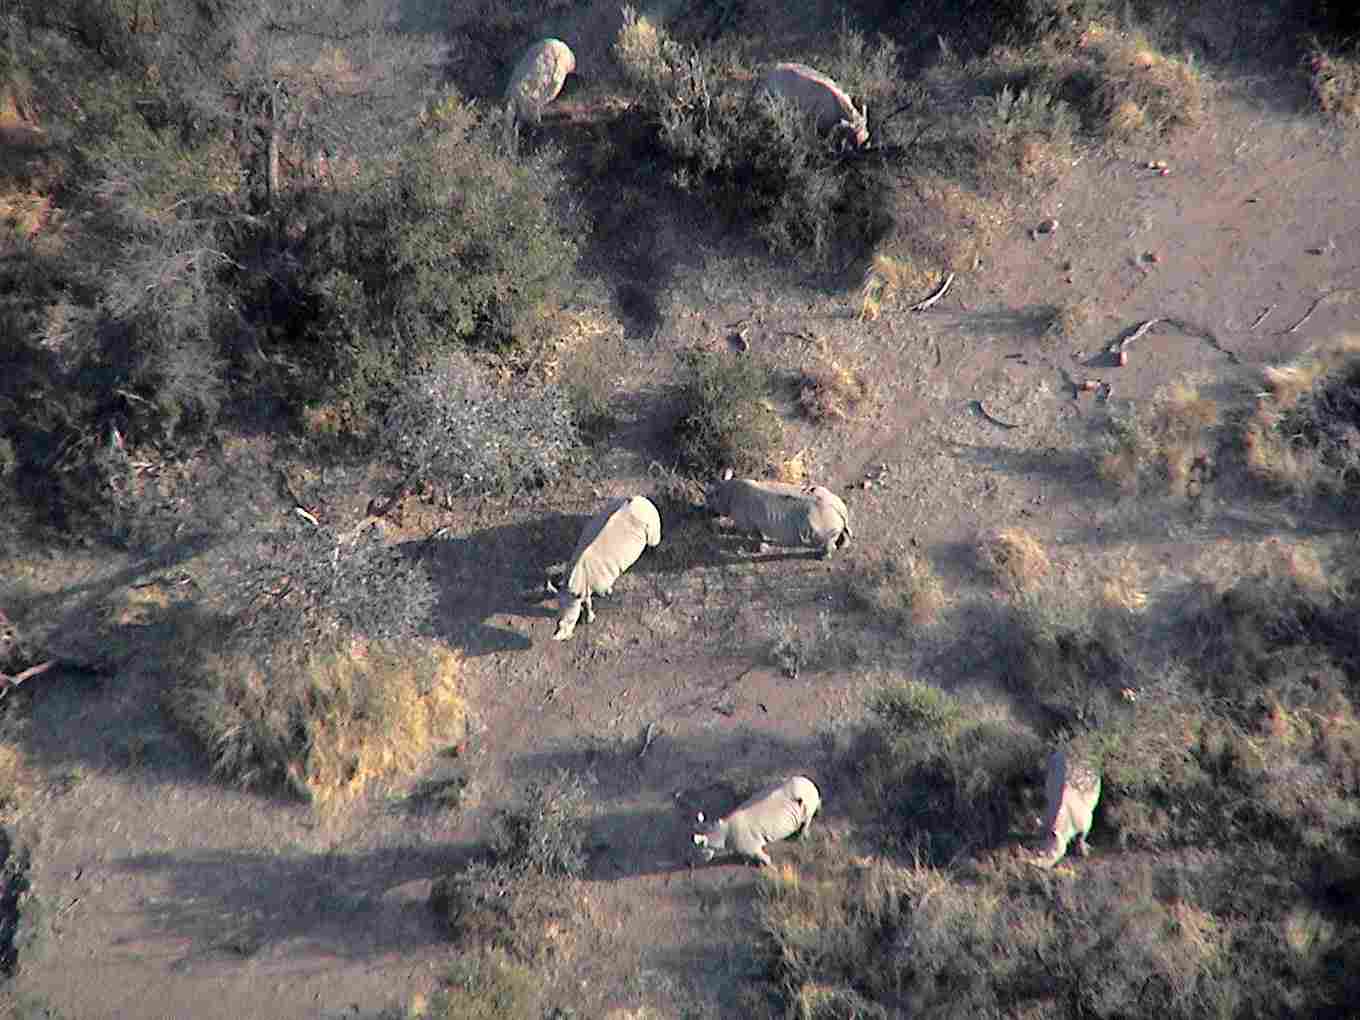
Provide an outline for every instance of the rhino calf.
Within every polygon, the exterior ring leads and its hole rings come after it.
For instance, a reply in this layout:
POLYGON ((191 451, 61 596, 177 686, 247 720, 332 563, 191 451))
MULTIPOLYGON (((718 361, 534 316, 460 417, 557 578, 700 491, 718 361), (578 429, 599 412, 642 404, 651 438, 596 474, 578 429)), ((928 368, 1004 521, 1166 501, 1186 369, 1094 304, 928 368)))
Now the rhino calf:
MULTIPOLYGON (((771 865, 772 861, 766 849, 767 844, 785 839, 799 831, 804 839, 821 803, 819 791, 811 780, 802 776, 795 776, 760 792, 732 812, 693 835, 693 843, 705 861, 710 861, 719 853, 731 854, 753 859, 760 865, 771 865)), ((705 825, 704 814, 700 813, 696 817, 700 825, 705 825)))
POLYGON ((572 50, 562 41, 552 38, 545 38, 531 45, 518 61, 510 75, 506 95, 509 116, 534 123, 539 123, 543 109, 559 95, 567 76, 576 70, 576 61, 572 50))
POLYGON ((750 479, 733 479, 729 470, 721 481, 708 490, 705 501, 707 509, 715 515, 729 517, 739 530, 759 535, 762 541, 788 546, 808 546, 819 548, 823 558, 830 557, 834 550, 847 545, 852 538, 848 510, 839 496, 820 485, 802 486, 776 482, 763 482, 750 479))
POLYGON ((783 62, 773 66, 761 78, 759 91, 788 99, 809 115, 815 117, 819 131, 841 130, 845 132, 856 147, 862 147, 868 143, 867 108, 856 109, 848 95, 833 79, 810 67, 799 63, 783 62))
POLYGON ((1094 812, 1101 792, 1101 780, 1099 774, 1087 765, 1070 760, 1066 752, 1056 749, 1049 758, 1047 765, 1046 784, 1045 841, 1032 862, 1041 867, 1052 868, 1063 857, 1072 839, 1076 837, 1076 851, 1084 857, 1088 849, 1086 839, 1092 825, 1094 812))
POLYGON ((635 563, 645 548, 657 546, 661 538, 660 516, 654 504, 641 495, 613 500, 591 520, 582 533, 568 567, 559 597, 559 614, 553 640, 565 640, 571 637, 584 607, 587 624, 595 619, 592 603, 593 594, 610 595, 619 576, 635 563))

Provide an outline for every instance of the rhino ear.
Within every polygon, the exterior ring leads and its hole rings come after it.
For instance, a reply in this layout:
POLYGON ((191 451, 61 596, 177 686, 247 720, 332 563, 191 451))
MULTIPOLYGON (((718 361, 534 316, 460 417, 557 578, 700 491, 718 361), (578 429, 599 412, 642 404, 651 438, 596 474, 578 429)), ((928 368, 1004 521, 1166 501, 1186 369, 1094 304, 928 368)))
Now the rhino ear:
POLYGON ((704 824, 705 822, 705 818, 704 813, 701 811, 696 814, 697 823, 704 824))
POLYGON ((730 481, 733 477, 733 469, 729 467, 724 472, 722 478, 723 481, 730 481))

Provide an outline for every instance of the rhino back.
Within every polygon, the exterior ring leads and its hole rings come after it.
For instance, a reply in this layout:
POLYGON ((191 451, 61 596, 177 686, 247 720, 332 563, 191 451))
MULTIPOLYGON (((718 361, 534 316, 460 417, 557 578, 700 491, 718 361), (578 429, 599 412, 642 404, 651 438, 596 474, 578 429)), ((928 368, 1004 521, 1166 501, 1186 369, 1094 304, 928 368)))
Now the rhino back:
POLYGON ((763 846, 767 843, 783 840, 801 828, 815 808, 809 808, 808 801, 814 797, 820 805, 820 797, 812 783, 801 776, 784 781, 757 794, 728 816, 729 840, 736 838, 763 846))
MULTIPOLYGON (((635 562, 649 543, 649 524, 655 524, 654 534, 659 538, 659 516, 655 522, 648 521, 646 511, 635 512, 634 498, 614 499, 588 524, 579 541, 567 579, 565 591, 579 597, 588 591, 598 592, 611 586, 617 578, 635 562)), ((648 500, 643 501, 655 516, 655 509, 648 500)))
POLYGON ((816 117, 818 129, 824 130, 833 127, 843 118, 854 122, 858 114, 847 94, 835 81, 819 71, 799 63, 786 62, 774 65, 762 78, 762 86, 766 91, 785 97, 816 117))

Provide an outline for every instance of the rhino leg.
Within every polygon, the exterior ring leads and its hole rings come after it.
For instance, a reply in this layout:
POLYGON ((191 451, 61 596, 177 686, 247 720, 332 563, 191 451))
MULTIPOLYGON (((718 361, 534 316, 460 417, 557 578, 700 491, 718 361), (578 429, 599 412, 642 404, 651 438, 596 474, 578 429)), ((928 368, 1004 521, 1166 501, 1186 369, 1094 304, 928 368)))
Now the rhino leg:
POLYGON ((593 609, 592 598, 592 594, 588 589, 583 600, 586 622, 593 623, 596 615, 593 609))
POLYGON ((756 851, 753 856, 756 862, 757 867, 772 866, 773 862, 766 849, 762 847, 756 851))
POLYGON ((1074 847, 1078 855, 1085 858, 1088 854, 1089 847, 1086 838, 1086 833, 1079 833, 1075 842, 1074 847))

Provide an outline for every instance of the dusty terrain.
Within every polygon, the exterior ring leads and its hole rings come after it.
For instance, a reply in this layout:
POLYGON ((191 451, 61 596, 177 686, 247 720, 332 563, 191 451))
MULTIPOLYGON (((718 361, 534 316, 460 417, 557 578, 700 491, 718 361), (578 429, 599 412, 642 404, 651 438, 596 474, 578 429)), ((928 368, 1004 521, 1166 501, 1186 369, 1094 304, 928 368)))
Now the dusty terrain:
MULTIPOLYGON (((733 996, 753 966, 746 917, 755 872, 735 864, 689 869, 689 813, 730 807, 732 776, 800 770, 819 778, 825 803, 820 839, 848 838, 833 757, 875 679, 890 671, 958 688, 985 676, 985 664, 971 660, 970 608, 994 596, 971 551, 981 528, 1020 522, 1048 544, 1063 571, 1084 572, 1131 553, 1154 588, 1172 583, 1219 549, 1322 525, 1287 505, 1243 504, 1210 487, 1199 503, 1119 498, 1096 479, 1087 450, 1091 432, 1112 409, 1193 374, 1209 388, 1251 385, 1259 368, 1353 327, 1360 276, 1360 203, 1352 147, 1269 85, 1222 81, 1206 124, 1141 159, 1167 159, 1170 175, 1146 171, 1133 155, 1087 154, 1054 191, 1017 214, 1012 230, 930 311, 910 315, 905 296, 873 322, 859 322, 852 288, 824 289, 671 224, 658 240, 677 252, 659 330, 641 335, 618 319, 621 340, 653 374, 628 381, 633 407, 653 408, 675 350, 694 343, 723 344, 732 323, 747 321, 751 345, 793 368, 814 336, 849 356, 875 381, 873 409, 846 425, 794 428, 788 452, 806 447, 812 476, 844 493, 854 516, 855 543, 828 563, 797 553, 743 554, 715 538, 700 561, 678 569, 647 554, 569 643, 551 643, 551 610, 523 599, 544 564, 565 557, 582 519, 605 496, 651 490, 660 424, 651 410, 623 424, 600 478, 542 498, 410 510, 401 535, 415 540, 446 527, 432 554, 443 595, 436 633, 465 652, 476 729, 463 757, 433 757, 422 770, 331 812, 233 790, 209 779, 198 752, 167 726, 157 704, 167 680, 130 659, 104 679, 52 673, 35 682, 25 740, 31 801, 14 826, 31 846, 35 937, 6 996, 39 998, 66 1017, 363 1017, 430 986, 451 950, 425 903, 432 875, 472 851, 488 814, 525 779, 561 765, 587 775, 593 797, 592 852, 578 928, 564 933, 559 962, 544 970, 550 1000, 592 1017, 646 1007, 663 1017, 740 1015, 733 996), (909 643, 878 632, 846 612, 844 579, 861 564, 904 542, 921 550, 942 574, 950 601, 940 625, 909 643), (823 612, 857 649, 857 661, 784 677, 767 656, 771 617, 811 628, 823 612), (1151 317, 1170 317, 1210 330, 1219 346, 1169 326, 1140 337, 1125 368, 1097 358, 1102 346, 1151 317), (464 807, 449 813, 413 806, 409 793, 421 780, 458 771, 470 781, 464 807), (1095 312, 1075 340, 1044 339, 1042 306, 1084 296, 1095 312), (1071 392, 1068 375, 1112 382, 1109 402, 1071 392), (880 463, 890 467, 884 484, 860 485, 880 463), (1052 216, 1058 231, 1034 238, 1029 228, 1052 216), (652 722, 659 735, 640 757, 641 736, 652 722), (1291 332, 1318 296, 1338 292, 1291 332)), ((164 572, 102 556, 86 564, 25 562, 24 586, 45 601, 25 618, 114 611, 164 572)), ((792 860, 815 851, 815 843, 775 849, 792 860)))

